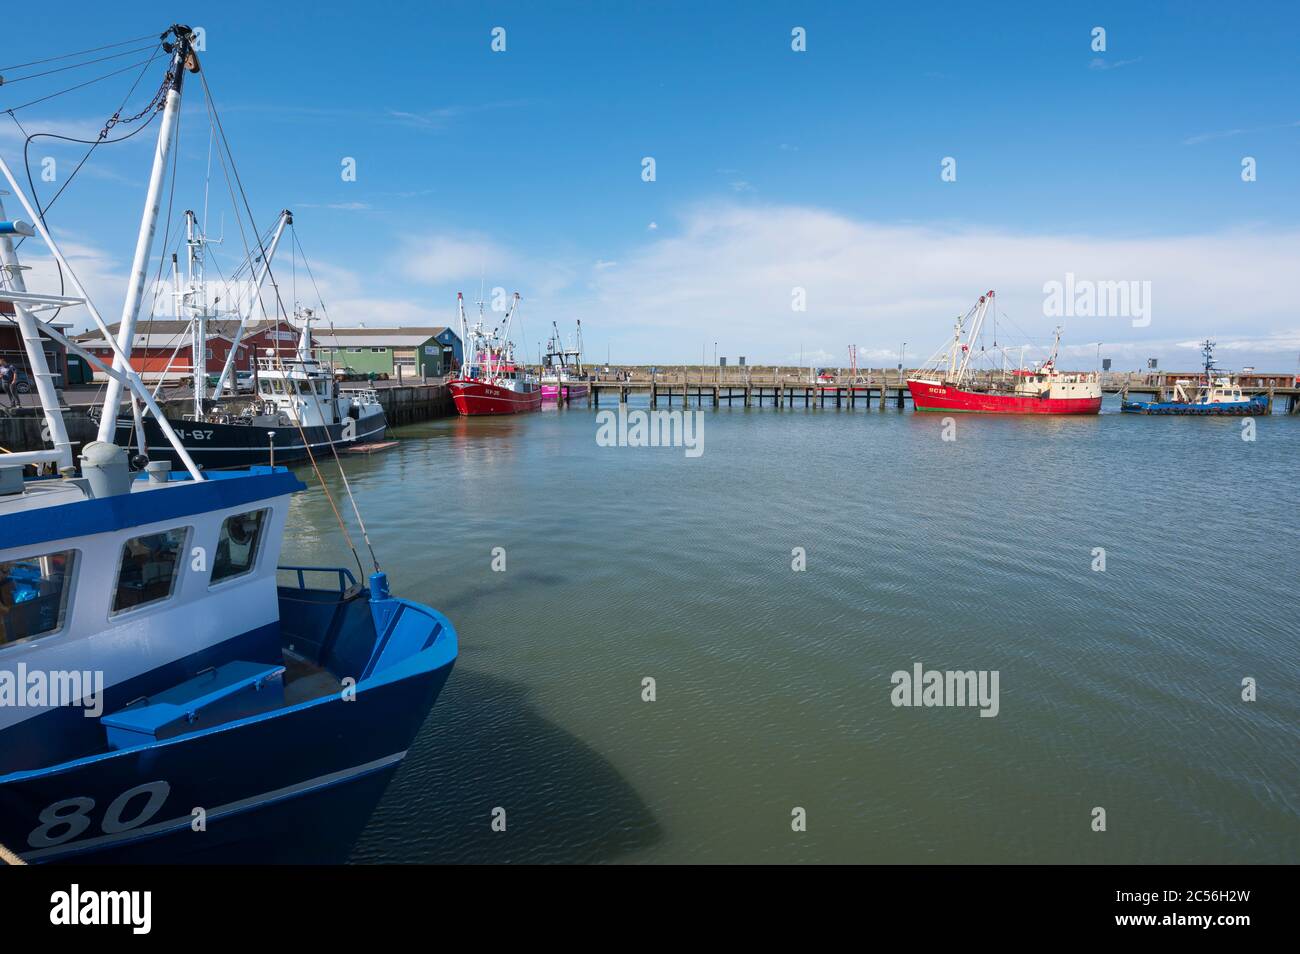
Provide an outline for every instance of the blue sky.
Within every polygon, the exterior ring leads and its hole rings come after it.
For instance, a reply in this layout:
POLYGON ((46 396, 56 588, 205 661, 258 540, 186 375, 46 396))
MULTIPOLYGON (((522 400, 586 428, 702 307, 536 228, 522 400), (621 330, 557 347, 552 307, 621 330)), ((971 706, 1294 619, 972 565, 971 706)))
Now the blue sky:
MULTIPOLYGON (((158 31, 178 17, 206 30, 203 65, 261 227, 288 206, 336 324, 450 324, 458 288, 474 298, 481 282, 522 292, 524 329, 515 339, 533 351, 551 321, 583 320, 589 351, 624 361, 698 361, 702 349, 762 361, 840 363, 853 342, 875 363, 931 352, 982 289, 997 288, 1009 321, 1031 341, 1045 341, 1057 319, 1043 313, 1043 284, 1072 273, 1085 280, 1151 282, 1150 323, 1119 317, 1067 318, 1064 336, 1080 363, 1098 347, 1126 367, 1151 354, 1180 367, 1196 364, 1189 343, 1207 334, 1220 340, 1222 363, 1294 370, 1300 357, 1300 301, 1289 277, 1300 249, 1300 60, 1293 47, 1300 14, 1294 4, 1064 3, 877 5, 843 3, 324 3, 62 4, 57 34, 44 7, 26 4, 8 12, 0 67, 158 31), (341 180, 341 158, 356 158, 357 181, 341 180), (956 159, 956 182, 940 181, 943 158, 956 159), (806 28, 807 51, 791 50, 793 27, 806 28), (506 29, 506 51, 491 51, 492 28, 506 29), (642 181, 642 157, 655 157, 656 181, 642 181), (1257 180, 1242 182, 1242 158, 1255 158, 1257 180), (1106 51, 1091 49, 1095 26, 1106 29, 1106 51), (792 288, 805 289, 806 311, 792 308, 792 288)), ((105 314, 116 320, 151 152, 149 134, 100 152, 50 216, 105 314)), ((24 126, 94 133, 130 83, 128 74, 17 113, 24 126)), ((201 205, 209 135, 197 84, 190 84, 184 118, 176 210, 201 205)), ((104 70, 101 66, 0 87, 0 111, 104 70)), ((0 155, 21 164, 16 126, 0 114, 0 155)), ((32 151, 70 169, 77 153, 37 140, 32 151)), ((214 176, 211 232, 219 231, 224 180, 214 176)), ((222 269, 233 268, 237 247, 229 211, 222 269)))

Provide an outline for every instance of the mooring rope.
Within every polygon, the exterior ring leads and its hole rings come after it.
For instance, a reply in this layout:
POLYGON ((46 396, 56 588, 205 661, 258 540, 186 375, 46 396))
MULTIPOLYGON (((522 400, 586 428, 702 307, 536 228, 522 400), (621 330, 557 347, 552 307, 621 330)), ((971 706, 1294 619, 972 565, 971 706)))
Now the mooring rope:
POLYGON ((0 861, 6 865, 17 866, 22 866, 28 863, 19 855, 8 848, 2 843, 0 843, 0 861))

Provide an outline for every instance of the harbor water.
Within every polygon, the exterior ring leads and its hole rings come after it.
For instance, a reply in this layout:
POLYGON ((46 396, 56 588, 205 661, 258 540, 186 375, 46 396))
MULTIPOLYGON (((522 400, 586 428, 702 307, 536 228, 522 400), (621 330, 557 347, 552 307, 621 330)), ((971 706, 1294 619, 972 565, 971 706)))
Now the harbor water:
MULTIPOLYGON (((596 411, 581 406, 510 418, 449 418, 397 429, 398 448, 342 462, 394 591, 444 610, 461 633, 460 661, 352 856, 355 862, 1295 862, 1300 859, 1300 616, 1295 536, 1300 417, 1256 419, 1252 441, 1240 419, 1155 419, 1121 415, 1110 397, 1100 418, 959 416, 946 436, 943 417, 893 409, 704 408, 702 455, 679 448, 600 446, 596 411), (973 706, 894 706, 892 673, 924 669, 997 671, 997 715, 973 706)), ((308 470, 299 470, 310 489, 294 501, 282 563, 349 563, 324 495, 308 470)), ((332 461, 321 469, 337 497, 343 490, 332 461)))

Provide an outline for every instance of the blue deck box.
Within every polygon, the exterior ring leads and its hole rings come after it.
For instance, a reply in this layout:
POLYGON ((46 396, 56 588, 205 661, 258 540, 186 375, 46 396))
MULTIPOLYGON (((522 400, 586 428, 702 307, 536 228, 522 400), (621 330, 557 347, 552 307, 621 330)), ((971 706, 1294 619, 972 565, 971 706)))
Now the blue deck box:
POLYGON ((170 689, 139 700, 116 712, 101 717, 111 749, 120 749, 148 743, 207 728, 284 706, 283 666, 240 661, 235 661, 206 671, 170 689))

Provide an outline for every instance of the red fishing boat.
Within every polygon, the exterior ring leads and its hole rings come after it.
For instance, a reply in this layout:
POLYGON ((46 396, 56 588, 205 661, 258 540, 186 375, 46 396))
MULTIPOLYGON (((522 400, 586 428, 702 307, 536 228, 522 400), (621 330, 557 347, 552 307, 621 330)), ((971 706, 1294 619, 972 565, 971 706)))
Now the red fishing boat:
POLYGON ((485 330, 481 303, 479 321, 470 329, 465 316, 462 293, 457 294, 462 337, 465 349, 465 362, 459 374, 448 382, 454 404, 460 415, 495 415, 523 413, 540 410, 543 394, 536 376, 516 362, 513 343, 508 340, 509 328, 521 297, 516 292, 500 328, 485 330))
MULTIPOLYGON (((1101 383, 1096 372, 1060 372, 1055 366, 1061 330, 1057 330, 1051 356, 1034 368, 1023 367, 1023 348, 1021 366, 1008 370, 1006 366, 1006 348, 999 351, 994 340, 994 353, 1001 353, 1003 367, 982 369, 972 364, 986 315, 995 308, 995 293, 990 290, 963 316, 956 321, 953 340, 939 351, 907 384, 916 410, 931 411, 1024 414, 1098 414, 1102 399, 1101 383)), ((983 360, 992 355, 981 346, 978 353, 983 360)))

